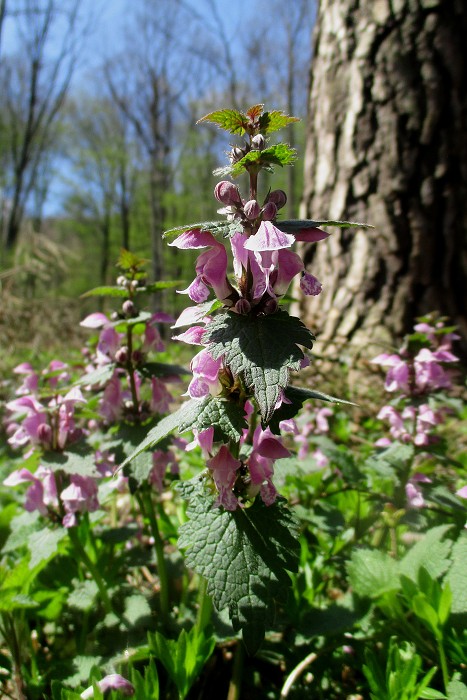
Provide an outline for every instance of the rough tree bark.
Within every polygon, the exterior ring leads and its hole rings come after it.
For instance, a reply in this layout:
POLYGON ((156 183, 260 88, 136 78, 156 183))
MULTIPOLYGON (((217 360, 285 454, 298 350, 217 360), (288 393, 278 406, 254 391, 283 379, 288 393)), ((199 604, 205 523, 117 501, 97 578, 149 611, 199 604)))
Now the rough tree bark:
POLYGON ((334 230, 331 239, 305 251, 305 263, 324 284, 321 297, 304 302, 302 312, 311 327, 318 332, 322 352, 334 351, 337 343, 352 348, 366 346, 374 356, 376 342, 397 340, 411 328, 415 316, 437 309, 459 326, 467 350, 466 286, 467 276, 467 68, 463 59, 467 22, 466 0, 321 0, 315 34, 305 166, 305 185, 302 214, 310 218, 350 219, 374 224, 374 230, 334 230))

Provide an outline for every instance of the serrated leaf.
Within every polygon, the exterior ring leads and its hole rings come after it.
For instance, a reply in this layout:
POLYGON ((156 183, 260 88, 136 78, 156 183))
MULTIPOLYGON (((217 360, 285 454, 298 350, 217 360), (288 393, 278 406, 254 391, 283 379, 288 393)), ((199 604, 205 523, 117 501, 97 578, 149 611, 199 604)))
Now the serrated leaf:
POLYGON ((127 249, 121 248, 119 256, 117 263, 117 267, 127 271, 132 270, 136 270, 144 266, 150 262, 148 259, 144 259, 139 257, 127 249))
POLYGON ((467 614, 467 576, 466 572, 467 550, 467 533, 462 533, 452 548, 451 555, 452 563, 444 581, 448 583, 452 593, 452 601, 451 612, 454 614, 467 614))
POLYGON ((412 580, 417 581, 421 567, 424 567, 433 579, 437 579, 448 569, 450 561, 449 557, 452 545, 452 541, 444 538, 447 533, 452 527, 451 525, 442 525, 430 529, 421 540, 414 545, 406 554, 400 562, 400 571, 412 580))
POLYGON ((374 599, 389 591, 398 590, 400 587, 398 563, 384 552, 376 550, 364 549, 354 551, 347 566, 350 585, 355 593, 360 596, 374 599))
POLYGON ((304 356, 298 344, 311 349, 314 336, 298 318, 291 316, 283 309, 273 314, 254 317, 227 312, 218 316, 208 324, 203 339, 215 360, 222 357, 234 376, 242 375, 246 386, 253 391, 261 412, 263 423, 269 422, 281 392, 288 384, 290 370, 298 370, 304 356))
POLYGON ((92 580, 85 580, 78 583, 68 597, 67 602, 70 607, 75 608, 84 612, 90 610, 94 605, 98 591, 97 584, 92 580))
POLYGON ((260 117, 259 124, 260 132, 264 134, 273 132, 283 128, 289 124, 300 121, 299 118, 286 115, 281 111, 274 110, 270 112, 266 112, 260 117))
POLYGON ((139 455, 145 451, 153 447, 172 432, 178 428, 180 424, 187 420, 196 409, 195 407, 198 402, 193 399, 183 404, 178 410, 162 419, 155 427, 151 429, 141 443, 137 447, 122 463, 117 470, 119 471, 134 460, 139 455))
POLYGON ((73 386, 93 386, 106 384, 111 378, 114 372, 116 364, 110 363, 84 375, 74 382, 73 386))
POLYGON ((41 459, 41 464, 49 468, 54 472, 59 471, 63 471, 67 474, 79 475, 85 477, 98 477, 99 473, 95 465, 95 452, 89 445, 84 444, 80 445, 74 445, 69 448, 63 453, 50 451, 45 453, 41 459))
POLYGON ((219 127, 233 134, 243 135, 245 133, 245 129, 248 123, 246 116, 237 110, 229 109, 224 109, 209 113, 197 121, 197 123, 208 122, 216 124, 219 127))
POLYGON ((227 443, 231 440, 238 442, 242 435, 243 430, 248 427, 244 414, 243 409, 235 403, 221 398, 209 396, 193 405, 194 410, 185 420, 180 423, 179 428, 180 433, 195 429, 201 432, 214 425, 214 441, 219 442, 227 443))
POLYGON ((316 399, 332 403, 349 405, 353 406, 357 406, 357 404, 332 396, 316 390, 312 390, 305 388, 292 386, 288 386, 284 391, 286 399, 291 403, 283 402, 279 408, 274 413, 269 424, 270 429, 277 434, 280 434, 279 422, 295 417, 306 401, 316 399))
POLYGON ((176 377, 191 374, 190 370, 179 365, 175 365, 157 362, 144 363, 139 369, 140 374, 145 377, 176 377))
POLYGON ((464 683, 457 679, 452 679, 449 683, 447 687, 448 696, 449 700, 467 700, 467 687, 464 683))
POLYGON ((150 658, 149 664, 144 669, 144 679, 138 671, 133 666, 131 670, 131 681, 135 689, 135 696, 136 700, 159 700, 159 682, 157 668, 153 658, 150 658))
POLYGON ((253 122, 255 120, 263 113, 264 109, 264 104, 259 103, 261 104, 252 105, 246 112, 246 116, 250 118, 253 122))
POLYGON ((331 220, 285 220, 283 221, 277 220, 274 225, 284 232, 293 234, 298 232, 300 230, 311 228, 316 228, 322 226, 334 226, 342 228, 352 227, 367 228, 374 228, 374 226, 364 223, 358 222, 331 220))
POLYGON ((212 497, 205 492, 203 482, 197 477, 189 482, 184 482, 179 489, 183 497, 189 500, 187 512, 189 519, 180 529, 179 547, 186 548, 186 563, 207 580, 208 592, 212 597, 215 607, 220 611, 227 608, 235 630, 242 630, 243 638, 249 653, 255 653, 261 644, 266 628, 273 620, 276 600, 283 600, 291 581, 287 572, 297 570, 299 555, 299 546, 297 538, 297 523, 282 500, 268 507, 259 499, 249 508, 229 512, 221 508, 212 508, 212 497))
POLYGON ((271 170, 271 165, 278 165, 280 166, 289 165, 296 160, 297 154, 295 149, 284 143, 279 143, 261 151, 257 150, 251 150, 241 159, 229 166, 231 176, 236 177, 248 169, 252 164, 257 163, 257 168, 266 168, 271 170))
POLYGON ((170 280, 164 281, 153 282, 143 287, 136 289, 136 292, 150 292, 148 293, 154 292, 160 290, 168 289, 176 287, 185 282, 184 280, 170 280))
POLYGON ((114 286, 99 286, 88 291, 82 294, 81 297, 84 298, 93 296, 112 297, 119 297, 128 298, 128 291, 120 287, 114 286))
POLYGON ((142 621, 151 617, 151 609, 146 596, 137 593, 130 596, 125 599, 125 604, 124 617, 128 623, 132 626, 139 624, 141 625, 142 621))
POLYGON ((38 565, 50 560, 54 555, 58 553, 58 545, 67 536, 67 530, 63 528, 52 530, 48 528, 44 529, 34 533, 28 538, 28 547, 31 553, 31 557, 28 568, 33 569, 38 565))
POLYGON ((229 234, 232 223, 224 220, 221 221, 218 220, 214 221, 208 221, 200 222, 174 227, 163 232, 163 238, 171 240, 175 238, 182 233, 192 230, 198 229, 202 231, 207 231, 211 233, 215 236, 220 236, 225 237, 229 234))
POLYGON ((141 311, 137 316, 126 319, 120 319, 113 322, 108 325, 114 327, 116 331, 121 332, 125 331, 129 327, 135 326, 140 323, 145 324, 152 316, 151 312, 145 311, 141 311))

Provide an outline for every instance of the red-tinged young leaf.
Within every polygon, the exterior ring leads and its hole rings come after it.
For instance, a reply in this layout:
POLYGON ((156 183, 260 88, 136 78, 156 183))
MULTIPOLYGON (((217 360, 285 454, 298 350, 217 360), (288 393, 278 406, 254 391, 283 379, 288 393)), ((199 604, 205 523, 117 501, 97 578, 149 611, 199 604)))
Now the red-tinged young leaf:
POLYGON ((258 104, 251 107, 247 110, 246 115, 252 120, 254 120, 261 116, 264 110, 264 104, 258 104))
POLYGON ((221 128, 233 134, 244 135, 248 122, 247 117, 237 110, 225 109, 210 113, 199 119, 197 123, 206 122, 214 123, 221 128))
POLYGON ((127 271, 132 269, 135 270, 148 264, 150 261, 147 259, 140 258, 133 253, 127 250, 122 248, 117 262, 117 267, 127 271))
POLYGON ((271 133, 285 127, 289 124, 300 121, 300 118, 289 116, 280 111, 275 110, 271 112, 265 112, 261 117, 259 121, 259 126, 261 133, 265 134, 267 133, 271 133))

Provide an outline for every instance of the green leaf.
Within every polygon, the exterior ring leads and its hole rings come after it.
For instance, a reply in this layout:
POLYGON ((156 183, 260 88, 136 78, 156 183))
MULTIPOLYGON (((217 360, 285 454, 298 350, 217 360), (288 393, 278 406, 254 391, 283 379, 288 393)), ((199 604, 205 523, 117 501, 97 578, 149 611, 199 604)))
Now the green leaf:
POLYGON ((98 593, 98 588, 96 583, 92 580, 85 580, 78 583, 75 587, 73 591, 69 594, 67 602, 70 607, 75 608, 84 612, 89 611, 95 605, 96 597, 98 593))
POLYGON ((99 286, 88 291, 82 294, 81 297, 84 298, 92 296, 113 297, 117 297, 128 298, 128 290, 115 286, 99 286))
POLYGON ((231 440, 235 442, 239 441, 242 435, 243 430, 248 427, 243 410, 238 404, 218 397, 207 396, 200 401, 196 401, 193 405, 193 411, 179 424, 179 432, 182 433, 186 431, 195 429, 200 432, 214 425, 214 440, 220 442, 227 443, 231 440))
POLYGON ((237 110, 231 109, 224 109, 209 113, 197 121, 197 123, 208 122, 216 124, 219 127, 233 134, 244 135, 248 122, 248 117, 237 110))
POLYGON ((95 452, 89 445, 83 444, 71 446, 65 453, 55 452, 45 452, 41 459, 41 464, 49 468, 53 471, 62 471, 68 474, 73 474, 88 477, 96 477, 100 475, 95 465, 95 452))
POLYGON ((259 120, 259 131, 264 134, 273 132, 283 128, 292 123, 300 121, 299 118, 286 115, 281 111, 276 110, 269 112, 264 112, 259 120))
POLYGON ((73 385, 82 386, 88 386, 86 385, 94 386, 106 384, 111 378, 115 369, 115 363, 109 363, 89 373, 84 375, 75 381, 73 385))
POLYGON ((144 680, 140 673, 133 667, 131 673, 131 682, 135 689, 135 700, 159 700, 159 682, 156 664, 154 662, 152 657, 149 662, 149 665, 144 668, 144 680))
POLYGON ((34 568, 38 565, 50 560, 54 555, 58 553, 58 545, 67 536, 67 530, 64 527, 54 530, 47 528, 34 533, 28 538, 28 546, 31 553, 31 558, 29 564, 30 569, 34 568))
POLYGON ((281 421, 295 417, 306 401, 316 399, 332 403, 356 406, 357 404, 331 396, 322 392, 301 387, 289 386, 284 391, 286 397, 291 403, 282 403, 280 407, 275 411, 270 421, 269 426, 274 433, 280 434, 280 429, 279 424, 281 421))
POLYGON ((180 426, 185 421, 190 419, 192 412, 196 410, 197 401, 193 399, 183 404, 178 410, 162 419, 155 427, 150 430, 142 442, 138 446, 122 463, 119 467, 119 470, 131 462, 144 451, 152 448, 163 439, 180 426))
POLYGON ((356 594, 360 596, 375 599, 387 592, 399 589, 400 587, 398 566, 397 562, 384 552, 376 550, 364 549, 354 551, 347 566, 350 585, 356 594))
POLYGON ((317 228, 323 226, 334 226, 342 228, 352 227, 367 228, 374 228, 372 225, 364 223, 347 221, 329 220, 287 220, 281 221, 279 220, 275 222, 275 226, 284 232, 294 234, 301 230, 311 228, 317 228))
POLYGON ((185 375, 191 374, 191 371, 179 365, 175 365, 157 362, 151 362, 149 363, 145 363, 139 370, 140 374, 146 377, 167 377, 185 375))
POLYGON ((424 567, 433 579, 437 579, 448 569, 450 561, 449 556, 452 545, 452 541, 443 539, 447 533, 452 527, 451 525, 442 525, 430 529, 423 538, 412 547, 403 558, 400 563, 400 572, 413 580, 417 581, 421 567, 424 567))
POLYGON ((148 259, 139 258, 139 257, 130 251, 122 248, 117 262, 117 267, 126 271, 134 270, 134 271, 144 266, 149 263, 148 259))
POLYGON ((467 687, 464 683, 457 679, 454 679, 449 682, 447 689, 448 695, 449 700, 467 700, 467 687))
POLYGON ((273 314, 255 317, 227 312, 218 316, 208 324, 203 339, 215 360, 222 357, 234 376, 242 375, 247 388, 253 390, 264 423, 269 422, 281 392, 288 384, 290 370, 298 370, 304 356, 298 344, 311 349, 314 336, 298 318, 291 316, 284 309, 273 314))
POLYGON ((141 626, 142 622, 147 622, 151 616, 151 609, 148 602, 147 597, 139 593, 137 593, 125 598, 125 602, 124 619, 133 627, 137 625, 141 626))
POLYGON ((154 634, 148 632, 148 640, 150 648, 166 669, 170 677, 176 686, 181 700, 185 698, 194 682, 200 674, 203 667, 213 653, 215 646, 215 639, 211 636, 206 636, 204 631, 199 632, 196 626, 188 632, 182 629, 177 640, 168 639, 158 632, 154 634))
POLYGON ((293 164, 297 157, 297 153, 295 149, 284 143, 279 143, 261 151, 257 150, 251 150, 241 159, 229 166, 229 171, 232 176, 236 177, 245 171, 250 169, 253 164, 257 164, 257 169, 265 168, 272 171, 272 165, 277 165, 281 166, 293 164))
MULTIPOLYGON (((172 240, 179 236, 182 233, 192 230, 198 230, 211 232, 215 236, 220 236, 225 237, 232 234, 231 227, 232 229, 232 222, 223 220, 221 221, 210 221, 200 222, 179 226, 166 230, 163 234, 163 238, 172 240)), ((235 223, 235 230, 239 229, 239 224, 235 223)))
POLYGON ((267 627, 274 619, 275 601, 284 601, 290 584, 290 578, 287 572, 297 570, 299 556, 298 525, 282 499, 267 508, 259 498, 251 507, 230 512, 220 508, 212 508, 212 496, 205 491, 203 480, 198 477, 178 486, 183 498, 190 500, 187 511, 189 521, 180 528, 179 546, 186 549, 186 564, 207 579, 208 591, 218 612, 227 608, 235 631, 241 630, 249 653, 254 654, 261 644, 267 627))
POLYGON ((161 290, 173 288, 185 283, 185 280, 170 280, 166 281, 161 281, 153 282, 143 287, 136 289, 136 292, 149 292, 149 293, 161 290))
POLYGON ((445 578, 445 583, 448 583, 452 593, 452 601, 451 612, 454 614, 467 614, 467 596, 466 573, 467 549, 467 533, 463 532, 452 548, 451 557, 452 564, 445 578))

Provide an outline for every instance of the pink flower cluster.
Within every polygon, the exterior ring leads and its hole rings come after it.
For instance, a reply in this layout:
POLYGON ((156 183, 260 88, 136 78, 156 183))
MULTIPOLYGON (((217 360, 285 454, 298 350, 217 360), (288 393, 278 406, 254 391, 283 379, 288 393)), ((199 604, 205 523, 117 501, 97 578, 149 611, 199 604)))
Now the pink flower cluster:
POLYGON ((199 256, 196 265, 196 277, 189 287, 179 293, 187 294, 193 302, 199 303, 207 301, 211 288, 218 299, 237 313, 246 314, 254 308, 264 313, 273 313, 277 308, 277 302, 285 293, 296 275, 301 274, 300 286, 306 295, 318 295, 321 291, 321 285, 318 280, 305 270, 303 262, 298 254, 289 249, 297 241, 317 242, 328 237, 327 233, 316 228, 304 229, 292 235, 282 231, 270 220, 261 220, 257 225, 255 232, 250 235, 244 232, 237 231, 230 239, 236 283, 235 287, 227 277, 228 257, 224 244, 216 239, 209 231, 194 229, 184 232, 170 244, 180 249, 208 249, 199 256))
POLYGON ((294 440, 298 447, 298 459, 304 459, 309 453, 313 457, 319 467, 325 467, 330 463, 328 458, 319 447, 310 453, 310 449, 313 439, 313 435, 322 435, 329 432, 329 424, 328 419, 333 415, 333 411, 329 407, 324 407, 319 409, 311 409, 307 408, 298 419, 290 419, 281 421, 280 426, 281 430, 292 435, 294 440))
POLYGON ((139 417, 146 417, 150 414, 163 414, 169 411, 172 397, 166 386, 166 381, 174 381, 173 377, 162 379, 151 377, 151 391, 149 401, 144 403, 141 396, 141 374, 135 369, 143 363, 150 352, 162 352, 165 347, 157 327, 157 323, 173 323, 174 319, 167 314, 161 312, 152 315, 145 323, 145 328, 138 347, 130 350, 126 344, 127 336, 115 330, 115 321, 111 321, 104 313, 96 312, 87 316, 80 325, 86 328, 100 331, 95 353, 86 368, 87 373, 93 373, 97 368, 113 363, 115 367, 111 377, 106 384, 99 405, 99 412, 105 424, 111 424, 127 416, 128 410, 134 410, 133 399, 129 386, 124 387, 124 382, 128 383, 128 372, 132 372, 138 407, 139 417))
MULTIPOLYGON (((214 506, 222 506, 227 510, 232 511, 243 505, 235 493, 235 486, 238 479, 242 479, 244 484, 248 484, 247 493, 248 498, 254 498, 258 493, 266 505, 270 505, 276 501, 277 492, 272 481, 274 470, 274 462, 278 459, 290 456, 290 452, 284 447, 280 438, 272 434, 269 428, 263 429, 258 425, 254 431, 251 449, 245 444, 249 430, 245 430, 240 442, 240 454, 238 459, 232 455, 228 446, 224 444, 217 446, 213 444, 214 434, 213 426, 199 433, 195 430, 195 440, 186 446, 186 451, 200 445, 218 492, 218 496, 214 506)), ((253 408, 248 401, 245 407, 247 415, 251 415, 253 408)))

